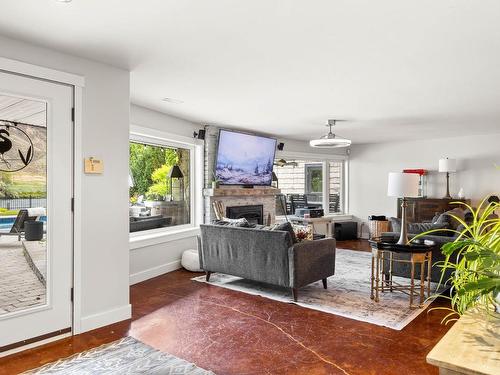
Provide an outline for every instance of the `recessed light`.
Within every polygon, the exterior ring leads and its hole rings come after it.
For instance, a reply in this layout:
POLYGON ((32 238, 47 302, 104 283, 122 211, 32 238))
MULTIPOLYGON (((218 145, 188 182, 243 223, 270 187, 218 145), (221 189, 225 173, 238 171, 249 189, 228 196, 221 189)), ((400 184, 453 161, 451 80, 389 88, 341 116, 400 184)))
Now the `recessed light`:
POLYGON ((69 3, 73 1, 71 0, 56 0, 57 2, 64 3, 69 3))
POLYGON ((163 98, 162 101, 163 101, 175 104, 181 104, 185 102, 182 100, 177 99, 173 98, 165 97, 167 98, 163 98))

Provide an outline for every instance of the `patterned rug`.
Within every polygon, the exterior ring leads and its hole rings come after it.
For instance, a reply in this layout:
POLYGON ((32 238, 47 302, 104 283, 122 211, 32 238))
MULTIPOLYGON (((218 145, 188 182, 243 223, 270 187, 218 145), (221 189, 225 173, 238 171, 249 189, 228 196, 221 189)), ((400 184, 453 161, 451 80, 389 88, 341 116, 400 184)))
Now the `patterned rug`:
MULTIPOLYGON (((402 329, 420 314, 432 301, 427 302, 424 308, 409 308, 409 296, 400 292, 386 292, 380 294, 380 301, 377 303, 370 299, 371 259, 371 253, 341 249, 337 249, 335 275, 328 279, 328 290, 324 289, 320 281, 299 289, 297 305, 325 312, 398 330, 402 329)), ((215 273, 211 276, 209 284, 272 299, 281 302, 294 303, 289 289, 256 282, 224 274, 215 273)), ((410 283, 408 278, 393 277, 394 281, 406 284, 410 283)), ((191 279, 200 282, 205 282, 205 275, 191 279)), ((431 293, 436 290, 437 284, 431 283, 431 293)))
POLYGON ((211 372, 200 368, 193 364, 169 354, 161 352, 131 337, 128 337, 123 339, 92 349, 24 373, 22 374, 43 374, 86 375, 136 374, 159 375, 215 375, 211 372))

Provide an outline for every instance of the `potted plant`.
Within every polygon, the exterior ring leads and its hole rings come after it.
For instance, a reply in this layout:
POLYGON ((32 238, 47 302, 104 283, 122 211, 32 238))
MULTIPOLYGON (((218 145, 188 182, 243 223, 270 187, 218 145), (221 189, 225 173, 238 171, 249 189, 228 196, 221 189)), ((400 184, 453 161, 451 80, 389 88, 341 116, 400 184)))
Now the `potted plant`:
POLYGON ((212 182, 211 180, 212 189, 216 189, 219 188, 220 183, 220 179, 217 177, 215 173, 212 173, 212 182))
MULTIPOLYGON (((468 310, 474 308, 485 311, 490 314, 494 311, 500 312, 499 298, 500 294, 500 220, 494 211, 500 209, 500 204, 494 201, 489 203, 485 198, 476 210, 462 202, 454 202, 466 206, 470 211, 473 219, 468 223, 460 218, 452 215, 462 226, 461 230, 447 230, 457 234, 454 241, 444 244, 441 249, 446 259, 438 266, 442 267, 442 275, 439 284, 442 284, 446 270, 452 269, 451 277, 445 283, 451 285, 449 298, 451 302, 452 311, 442 320, 447 323, 456 320, 468 310)), ((415 238, 438 231, 443 231, 439 229, 420 234, 415 238)), ((494 314, 499 319, 500 315, 494 314)))

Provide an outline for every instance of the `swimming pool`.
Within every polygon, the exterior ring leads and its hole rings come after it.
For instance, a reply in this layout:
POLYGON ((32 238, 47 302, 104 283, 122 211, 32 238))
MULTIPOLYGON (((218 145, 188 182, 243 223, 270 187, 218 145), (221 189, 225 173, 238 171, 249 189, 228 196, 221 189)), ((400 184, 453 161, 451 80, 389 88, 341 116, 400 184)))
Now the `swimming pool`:
MULTIPOLYGON (((9 232, 12 227, 15 221, 16 217, 17 216, 0 216, 0 231, 5 232, 9 232)), ((39 220, 44 222, 48 221, 46 216, 41 216, 39 220)))

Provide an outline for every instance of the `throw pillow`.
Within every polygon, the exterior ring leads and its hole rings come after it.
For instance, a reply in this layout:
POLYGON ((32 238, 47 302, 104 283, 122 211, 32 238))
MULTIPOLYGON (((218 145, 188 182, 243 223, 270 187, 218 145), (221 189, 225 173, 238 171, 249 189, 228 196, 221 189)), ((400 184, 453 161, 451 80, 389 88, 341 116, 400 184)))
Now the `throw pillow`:
POLYGON ((459 219, 464 220, 465 214, 464 210, 458 207, 441 214, 448 217, 448 221, 450 225, 450 229, 454 229, 456 230, 460 224, 460 222, 456 219, 454 218, 456 217, 461 218, 459 219))
POLYGON ((307 225, 293 225, 293 228, 298 242, 301 242, 305 240, 313 240, 314 238, 312 227, 307 225))
POLYGON ((391 231, 394 232, 400 232, 401 230, 401 219, 393 217, 390 217, 389 220, 391 227, 391 231))
POLYGON ((272 230, 285 231, 289 232, 292 240, 292 243, 298 243, 298 240, 296 236, 293 228, 291 223, 287 221, 284 221, 286 222, 276 224, 270 229, 272 230))

